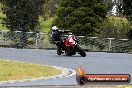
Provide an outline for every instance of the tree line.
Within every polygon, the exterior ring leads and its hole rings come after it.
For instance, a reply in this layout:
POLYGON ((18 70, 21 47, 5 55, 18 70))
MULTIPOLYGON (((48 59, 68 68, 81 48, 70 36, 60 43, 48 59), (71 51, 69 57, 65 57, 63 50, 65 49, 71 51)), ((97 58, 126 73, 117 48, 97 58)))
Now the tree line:
MULTIPOLYGON (((27 40, 27 36, 25 32, 30 31, 37 32, 35 33, 39 32, 39 16, 42 15, 47 16, 47 15, 56 17, 55 18, 53 24, 53 25, 57 25, 59 28, 68 29, 72 31, 77 35, 94 36, 100 33, 101 26, 104 21, 106 20, 108 13, 112 8, 113 5, 116 4, 118 8, 117 10, 119 14, 117 15, 125 17, 132 25, 132 0, 114 0, 114 2, 111 1, 113 0, 1 0, 0 2, 4 4, 3 11, 6 15, 6 18, 3 19, 3 22, 11 32, 16 31, 22 31, 22 34, 20 38, 20 46, 24 47, 25 45, 26 47, 27 40)), ((130 40, 132 36, 132 31, 130 28, 130 31, 128 33, 130 40)))

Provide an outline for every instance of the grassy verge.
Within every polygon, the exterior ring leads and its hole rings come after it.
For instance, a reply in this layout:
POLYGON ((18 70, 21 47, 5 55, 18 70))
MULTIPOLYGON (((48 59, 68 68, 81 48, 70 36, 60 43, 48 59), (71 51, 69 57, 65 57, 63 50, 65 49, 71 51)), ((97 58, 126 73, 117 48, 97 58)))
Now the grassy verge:
POLYGON ((24 63, 11 61, 0 60, 0 81, 16 80, 27 79, 42 77, 45 77, 57 75, 61 73, 61 71, 56 69, 52 67, 41 65, 28 63, 24 63))

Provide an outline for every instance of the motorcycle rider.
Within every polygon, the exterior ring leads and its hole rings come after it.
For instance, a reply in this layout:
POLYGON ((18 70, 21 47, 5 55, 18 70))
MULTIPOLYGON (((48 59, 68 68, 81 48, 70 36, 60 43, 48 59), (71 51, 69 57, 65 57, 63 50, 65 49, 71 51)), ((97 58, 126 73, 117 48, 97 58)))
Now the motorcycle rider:
POLYGON ((60 41, 60 37, 59 30, 56 26, 53 26, 52 29, 51 37, 53 42, 56 43, 54 42, 60 41))
POLYGON ((53 43, 56 44, 56 45, 59 50, 59 54, 60 52, 63 53, 62 50, 62 49, 66 48, 64 41, 68 39, 70 37, 74 35, 70 32, 69 33, 67 29, 67 31, 65 30, 58 30, 60 29, 56 26, 53 26, 52 29, 51 38, 53 43), (66 33, 68 32, 68 37, 63 39, 61 39, 61 34, 66 33))
POLYGON ((53 26, 52 29, 51 37, 54 44, 56 44, 57 48, 59 52, 58 51, 58 55, 62 55, 60 54, 64 52, 61 51, 62 47, 63 45, 64 47, 64 43, 62 39, 61 38, 62 31, 58 29, 58 27, 57 26, 53 26))

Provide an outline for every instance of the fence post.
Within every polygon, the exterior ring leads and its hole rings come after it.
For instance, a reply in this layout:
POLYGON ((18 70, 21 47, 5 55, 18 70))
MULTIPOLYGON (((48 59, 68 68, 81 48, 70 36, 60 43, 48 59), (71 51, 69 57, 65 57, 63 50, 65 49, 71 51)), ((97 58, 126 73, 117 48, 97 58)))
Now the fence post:
POLYGON ((112 41, 113 40, 116 38, 105 38, 109 40, 109 49, 107 50, 111 51, 112 41))
POLYGON ((36 37, 35 42, 36 48, 38 48, 38 35, 40 34, 36 33, 36 37))

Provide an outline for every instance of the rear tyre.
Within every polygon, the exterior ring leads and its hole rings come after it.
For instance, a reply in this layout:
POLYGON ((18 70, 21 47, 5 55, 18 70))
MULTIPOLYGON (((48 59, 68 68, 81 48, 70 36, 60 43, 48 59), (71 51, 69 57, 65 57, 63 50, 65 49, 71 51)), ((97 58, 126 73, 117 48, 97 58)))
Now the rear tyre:
POLYGON ((85 57, 86 55, 86 54, 83 50, 78 44, 77 47, 76 45, 77 50, 82 57, 85 57))

